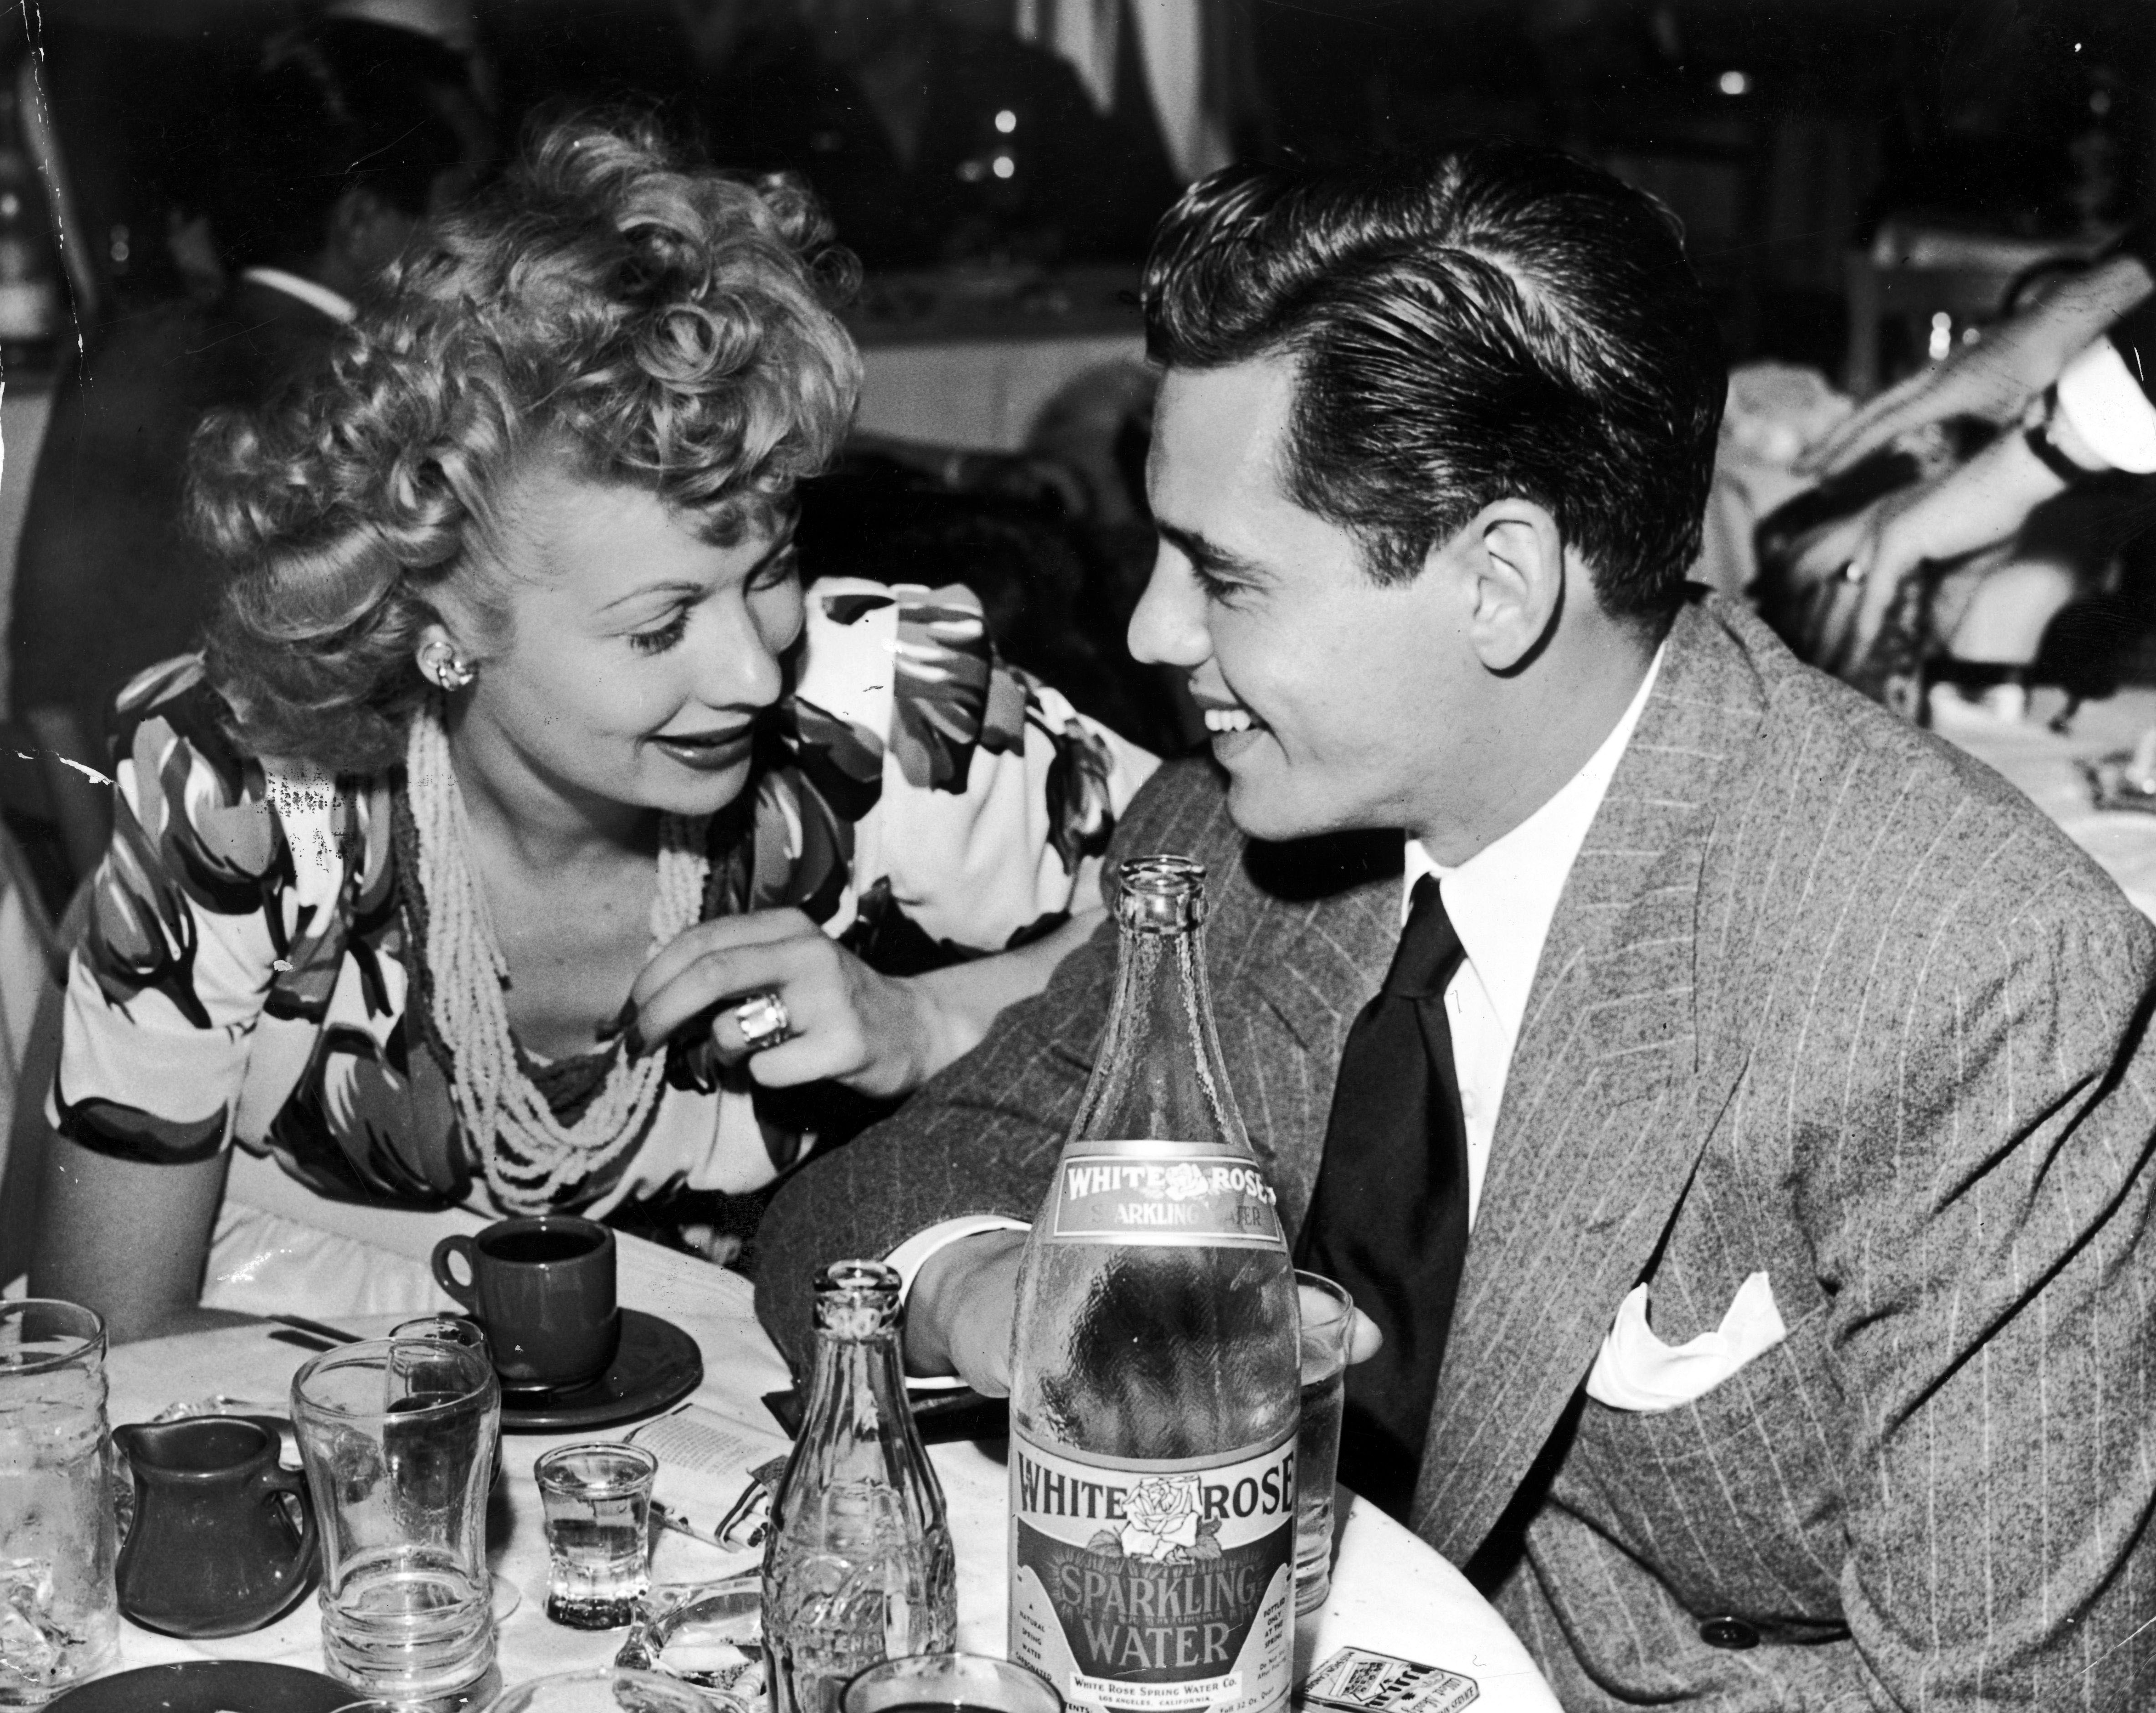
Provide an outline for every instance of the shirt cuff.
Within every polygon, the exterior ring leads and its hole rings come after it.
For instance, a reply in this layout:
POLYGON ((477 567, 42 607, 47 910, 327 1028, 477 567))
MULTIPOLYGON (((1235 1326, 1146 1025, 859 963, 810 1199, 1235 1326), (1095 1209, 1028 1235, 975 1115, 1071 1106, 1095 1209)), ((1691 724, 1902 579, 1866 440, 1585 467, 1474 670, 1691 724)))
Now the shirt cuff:
MULTIPOLYGON (((901 1303, 908 1300, 918 1271, 936 1253, 968 1237, 997 1231, 1026 1231, 1028 1223, 1001 1215, 983 1213, 951 1218, 924 1228, 897 1246, 884 1259, 901 1276, 901 1303)), ((959 1388, 966 1383, 959 1376, 907 1376, 905 1381, 909 1392, 959 1388)))
POLYGON ((2100 339, 2067 365, 2057 381, 2057 407, 2083 443, 2112 469, 2141 474, 2156 472, 2156 408, 2112 341, 2100 339))

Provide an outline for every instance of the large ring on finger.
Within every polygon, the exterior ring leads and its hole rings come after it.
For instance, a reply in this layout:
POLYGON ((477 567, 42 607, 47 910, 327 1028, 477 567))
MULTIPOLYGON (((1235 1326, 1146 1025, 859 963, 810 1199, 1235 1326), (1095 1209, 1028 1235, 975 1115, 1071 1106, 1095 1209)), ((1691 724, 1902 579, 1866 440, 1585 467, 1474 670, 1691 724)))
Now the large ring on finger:
POLYGON ((767 991, 750 997, 736 1008, 733 1016, 747 1051, 753 1054, 782 1044, 795 1033, 788 1011, 781 996, 776 991, 767 991))

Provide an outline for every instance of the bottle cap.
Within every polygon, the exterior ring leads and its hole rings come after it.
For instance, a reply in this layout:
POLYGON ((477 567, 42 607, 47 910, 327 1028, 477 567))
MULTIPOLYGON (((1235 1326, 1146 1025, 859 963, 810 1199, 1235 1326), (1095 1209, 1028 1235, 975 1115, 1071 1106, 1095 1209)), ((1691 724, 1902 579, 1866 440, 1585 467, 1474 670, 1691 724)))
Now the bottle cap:
POLYGON ((1127 859, 1117 869, 1116 914, 1122 926, 1142 931, 1161 933, 1183 931, 1199 925, 1204 919, 1205 868, 1202 863, 1178 854, 1156 854, 1127 859))
POLYGON ((886 1331, 896 1324, 901 1310, 901 1277, 896 1269, 881 1262, 870 1259, 848 1259, 830 1263, 815 1280, 814 1317, 818 1329, 847 1341, 865 1339, 886 1331))

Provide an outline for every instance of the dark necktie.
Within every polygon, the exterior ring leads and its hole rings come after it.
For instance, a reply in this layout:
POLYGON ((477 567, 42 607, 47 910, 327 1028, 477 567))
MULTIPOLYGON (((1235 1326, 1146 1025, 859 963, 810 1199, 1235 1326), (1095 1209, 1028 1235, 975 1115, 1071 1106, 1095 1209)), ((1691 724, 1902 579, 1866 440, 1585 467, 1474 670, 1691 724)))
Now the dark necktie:
POLYGON ((1466 1132, 1443 994, 1463 955, 1432 875, 1416 883, 1409 918, 1381 990, 1354 1022, 1346 1043, 1312 1201, 1298 1244, 1301 1264, 1340 1282, 1384 1333, 1381 1352, 1348 1370, 1340 1456, 1340 1477, 1358 1493, 1404 1521, 1413 1495, 1469 1235, 1466 1132))

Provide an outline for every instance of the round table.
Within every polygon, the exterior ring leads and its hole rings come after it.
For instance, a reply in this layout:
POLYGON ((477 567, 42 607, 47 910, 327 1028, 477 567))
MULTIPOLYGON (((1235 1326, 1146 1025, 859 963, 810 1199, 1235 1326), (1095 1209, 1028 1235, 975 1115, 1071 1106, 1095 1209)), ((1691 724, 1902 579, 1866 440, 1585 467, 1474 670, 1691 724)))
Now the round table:
MULTIPOLYGON (((1343 1647, 1360 1648, 1444 1669, 1474 1680, 1477 1711, 1549 1713, 1558 1705, 1515 1636, 1450 1564, 1398 1524, 1343 1492, 1331 1600, 1298 1629, 1297 1680, 1343 1647)), ((695 1403, 784 1446, 761 1396, 790 1383, 785 1366, 756 1321, 746 1280, 640 1244, 621 1274, 624 1304, 668 1317, 697 1338, 706 1372, 695 1403)), ((574 1632, 544 1617, 546 1554, 531 1462, 556 1444, 626 1434, 626 1427, 566 1435, 516 1434, 504 1438, 505 1478, 490 1513, 490 1558, 503 1598, 516 1600, 498 1632, 501 1668, 506 1681, 609 1662, 624 1634, 574 1632)), ((112 1422, 145 1421, 170 1406, 220 1394, 284 1413, 290 1377, 311 1353, 277 1326, 239 1327, 118 1347, 108 1357, 112 1422)), ((931 1449, 945 1491, 957 1554, 959 1646, 1000 1656, 1005 1649, 1006 1476, 999 1447, 960 1443, 931 1449)), ((321 1670, 318 1608, 311 1598, 280 1622, 249 1635, 196 1644, 124 1626, 121 1667, 204 1658, 268 1659, 321 1670)), ((729 1555, 676 1535, 661 1533, 653 1571, 660 1582, 708 1581, 755 1568, 755 1554, 729 1555)), ((345 1330, 370 1336, 388 1331, 388 1321, 351 1319, 345 1330)))

